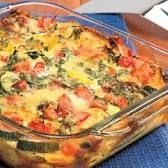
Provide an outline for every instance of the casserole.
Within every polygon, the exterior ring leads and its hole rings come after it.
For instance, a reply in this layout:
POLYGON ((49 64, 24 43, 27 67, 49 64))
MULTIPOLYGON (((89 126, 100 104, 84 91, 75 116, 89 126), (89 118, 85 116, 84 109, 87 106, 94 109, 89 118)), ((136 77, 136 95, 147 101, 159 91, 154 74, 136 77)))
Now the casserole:
MULTIPOLYGON (((158 91, 135 103, 114 114, 110 117, 106 117, 103 121, 97 123, 86 129, 68 133, 52 134, 30 127, 31 129, 18 124, 15 122, 9 119, 9 112, 5 118, 3 110, 0 117, 1 121, 8 129, 15 130, 15 132, 6 132, 2 129, 1 136, 1 154, 3 159, 9 164, 14 167, 89 167, 93 166, 102 160, 118 151, 119 150, 160 125, 166 122, 167 112, 167 87, 159 76, 158 91), (59 146, 63 146, 64 153, 60 150, 59 146), (76 149, 76 145, 79 145, 82 150, 76 149), (7 150, 2 149, 5 146, 7 150)), ((7 16, 7 13, 12 10, 12 15, 16 13, 12 9, 20 9, 25 10, 29 9, 33 16, 41 16, 42 12, 47 12, 47 18, 57 14, 56 21, 61 22, 69 23, 70 20, 76 21, 85 26, 88 26, 94 28, 102 34, 108 36, 116 33, 123 37, 126 44, 132 48, 134 54, 142 56, 146 55, 161 67, 166 68, 165 60, 166 60, 167 51, 142 40, 136 38, 129 34, 102 24, 96 22, 88 18, 57 5, 39 2, 26 2, 22 3, 17 3, 2 9, 1 13, 3 17, 7 16), (49 6, 50 7, 50 12, 47 11, 49 6)), ((18 89, 18 83, 11 84, 13 88, 18 89)), ((2 80, 7 91, 5 79, 3 75, 2 80)), ((31 103, 37 99, 37 95, 31 99, 31 103)), ((93 30, 88 28, 83 28, 89 32, 93 32, 93 30)), ((27 54, 31 57, 37 54, 31 53, 27 54)), ((83 48, 80 47, 79 55, 83 48)), ((111 39, 119 39, 116 36, 111 39)), ((15 55, 16 53, 12 51, 12 55, 15 55)), ((39 34, 37 32, 32 34, 39 34)), ((67 37, 72 38, 71 35, 67 37)), ((68 83, 62 83, 66 85, 68 83)))

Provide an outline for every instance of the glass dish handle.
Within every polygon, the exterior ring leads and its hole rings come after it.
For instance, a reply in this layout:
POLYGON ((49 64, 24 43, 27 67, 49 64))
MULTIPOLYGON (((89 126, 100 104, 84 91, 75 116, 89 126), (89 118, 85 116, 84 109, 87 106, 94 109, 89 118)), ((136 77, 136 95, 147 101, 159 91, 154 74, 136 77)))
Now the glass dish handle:
POLYGON ((133 117, 128 117, 128 118, 130 122, 127 123, 131 123, 126 127, 118 130, 106 131, 104 131, 108 128, 102 128, 98 130, 94 131, 92 131, 92 135, 93 134, 96 136, 122 136, 136 130, 138 128, 149 121, 153 118, 156 117, 162 113, 167 112, 168 112, 168 105, 165 105, 165 106, 158 110, 153 113, 147 117, 145 118, 140 119, 142 120, 137 120, 133 117))
MULTIPOLYGON (((168 118, 168 96, 167 98, 168 92, 168 85, 167 85, 160 90, 160 91, 153 94, 148 97, 146 101, 145 98, 143 101, 130 107, 133 110, 125 109, 129 112, 127 114, 123 109, 123 113, 119 113, 115 115, 108 119, 107 120, 107 121, 102 124, 101 123, 96 125, 91 131, 90 134, 97 136, 122 136, 136 130, 140 127, 148 122, 152 119, 160 115, 161 114, 165 113, 165 117, 168 118), (119 122, 124 120, 125 119, 127 120, 125 126, 121 128, 115 129, 112 127, 116 124, 118 124, 119 127, 120 125, 120 123, 119 122), (159 108, 156 107, 158 102, 159 106, 159 108), (149 98, 152 97, 154 98, 149 98), (117 115, 119 114, 120 116, 117 115), (124 116, 123 114, 124 112, 124 116)), ((163 123, 165 122, 167 121, 163 121, 163 123)))

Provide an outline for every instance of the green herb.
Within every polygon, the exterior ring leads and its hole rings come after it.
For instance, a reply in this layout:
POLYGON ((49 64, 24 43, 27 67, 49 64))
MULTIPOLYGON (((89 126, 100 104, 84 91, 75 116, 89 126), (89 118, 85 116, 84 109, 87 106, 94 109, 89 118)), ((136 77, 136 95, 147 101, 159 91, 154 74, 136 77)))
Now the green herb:
POLYGON ((65 62, 65 60, 64 59, 60 59, 58 63, 60 65, 64 64, 65 62))
POLYGON ((32 42, 34 38, 32 37, 26 40, 27 43, 31 43, 32 42))
POLYGON ((72 39, 76 40, 80 38, 80 34, 84 31, 79 27, 74 27, 72 33, 69 38, 74 38, 72 39))
POLYGON ((48 46, 43 46, 45 51, 48 51, 48 46))
POLYGON ((8 39, 4 39, 2 36, 0 39, 0 45, 4 47, 7 47, 9 42, 8 39))
POLYGON ((59 75, 57 76, 61 78, 64 79, 66 74, 66 70, 60 67, 58 70, 57 74, 59 75))
POLYGON ((119 76, 125 75, 129 74, 128 70, 124 69, 122 69, 118 71, 117 74, 119 76))
POLYGON ((111 58, 109 59, 110 62, 112 60, 114 63, 117 63, 120 57, 122 55, 119 53, 114 52, 112 48, 110 48, 108 49, 108 53, 109 53, 109 58, 111 58), (110 60, 110 59, 112 59, 110 60))
POLYGON ((27 54, 30 58, 35 59, 37 59, 39 57, 39 53, 36 51, 28 51, 27 54))
POLYGON ((71 49, 70 49, 66 47, 64 48, 62 48, 62 52, 64 53, 66 59, 68 60, 68 59, 72 54, 72 53, 71 49))
POLYGON ((82 62, 80 62, 76 64, 80 67, 83 67, 84 65, 84 63, 82 62))
POLYGON ((98 64, 98 69, 99 67, 98 71, 101 72, 106 68, 106 66, 101 59, 98 64))
POLYGON ((49 29, 50 32, 55 32, 53 31, 57 30, 57 24, 56 24, 51 27, 49 29))
POLYGON ((146 86, 142 89, 146 92, 146 95, 152 94, 153 92, 157 91, 157 89, 150 86, 146 86))
POLYGON ((45 55, 41 55, 41 57, 47 66, 48 65, 52 65, 52 59, 50 59, 46 56, 45 55))
POLYGON ((10 57, 9 56, 9 60, 8 63, 1 69, 6 70, 12 70, 12 65, 18 62, 17 56, 17 52, 16 48, 10 57))
POLYGON ((85 72, 90 76, 93 78, 97 78, 97 76, 96 72, 89 68, 85 68, 85 72))
POLYGON ((59 40, 65 39, 65 37, 63 35, 59 34, 58 36, 59 40))

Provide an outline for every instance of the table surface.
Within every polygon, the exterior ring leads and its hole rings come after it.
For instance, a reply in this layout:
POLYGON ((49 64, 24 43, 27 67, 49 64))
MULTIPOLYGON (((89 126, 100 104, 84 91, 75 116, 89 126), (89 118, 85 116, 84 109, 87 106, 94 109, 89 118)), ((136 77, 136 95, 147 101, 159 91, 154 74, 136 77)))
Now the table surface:
MULTIPOLYGON (((140 140, 131 145, 117 154, 111 157, 102 163, 97 166, 96 168, 167 168, 168 166, 168 125, 163 125, 163 126, 154 131, 140 140)), ((105 22, 121 29, 125 29, 126 25, 123 21, 120 15, 104 14, 91 14, 90 16, 95 18, 101 21, 105 22)), ((3 163, 0 163, 0 168, 5 167, 3 163)))

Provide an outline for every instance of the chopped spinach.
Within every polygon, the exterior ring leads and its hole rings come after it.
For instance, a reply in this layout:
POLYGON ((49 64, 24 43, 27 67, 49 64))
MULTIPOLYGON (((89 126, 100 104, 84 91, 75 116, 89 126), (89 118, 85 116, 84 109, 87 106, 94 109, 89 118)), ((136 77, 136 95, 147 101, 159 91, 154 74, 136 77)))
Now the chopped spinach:
POLYGON ((146 86, 142 89, 146 92, 148 93, 146 94, 151 94, 156 91, 157 91, 157 89, 150 86, 146 86))
POLYGON ((84 65, 84 63, 82 62, 80 62, 76 64, 80 67, 83 67, 84 65))
POLYGON ((106 68, 106 66, 101 59, 98 64, 98 71, 101 72, 106 68))
POLYGON ((117 76, 120 76, 129 74, 128 70, 124 69, 122 69, 117 72, 117 76))
POLYGON ((0 39, 0 45, 4 47, 7 47, 9 42, 9 40, 8 39, 4 39, 2 36, 0 39))
POLYGON ((96 72, 89 68, 85 68, 85 72, 91 77, 95 79, 96 77, 97 79, 98 74, 97 76, 96 72))
POLYGON ((80 34, 84 31, 79 27, 74 27, 72 33, 69 37, 70 38, 74 38, 72 39, 76 40, 80 38, 80 34))
POLYGON ((72 54, 72 53, 71 49, 70 49, 66 47, 64 48, 62 48, 62 52, 64 53, 66 59, 68 60, 68 59, 72 54))
POLYGON ((28 51, 27 54, 30 58, 35 59, 37 59, 39 57, 39 53, 36 51, 28 51))
POLYGON ((63 36, 63 35, 59 34, 58 36, 59 40, 62 40, 66 38, 63 36))
POLYGON ((12 70, 12 65, 18 62, 17 54, 17 50, 15 49, 11 56, 10 55, 8 63, 1 69, 6 70, 12 70))
POLYGON ((119 57, 120 59, 121 54, 119 53, 114 52, 112 48, 108 48, 108 54, 110 59, 108 60, 111 61, 111 59, 114 63, 118 63, 119 57))
POLYGON ((64 79, 66 74, 66 70, 60 67, 58 70, 57 74, 59 78, 64 79))

